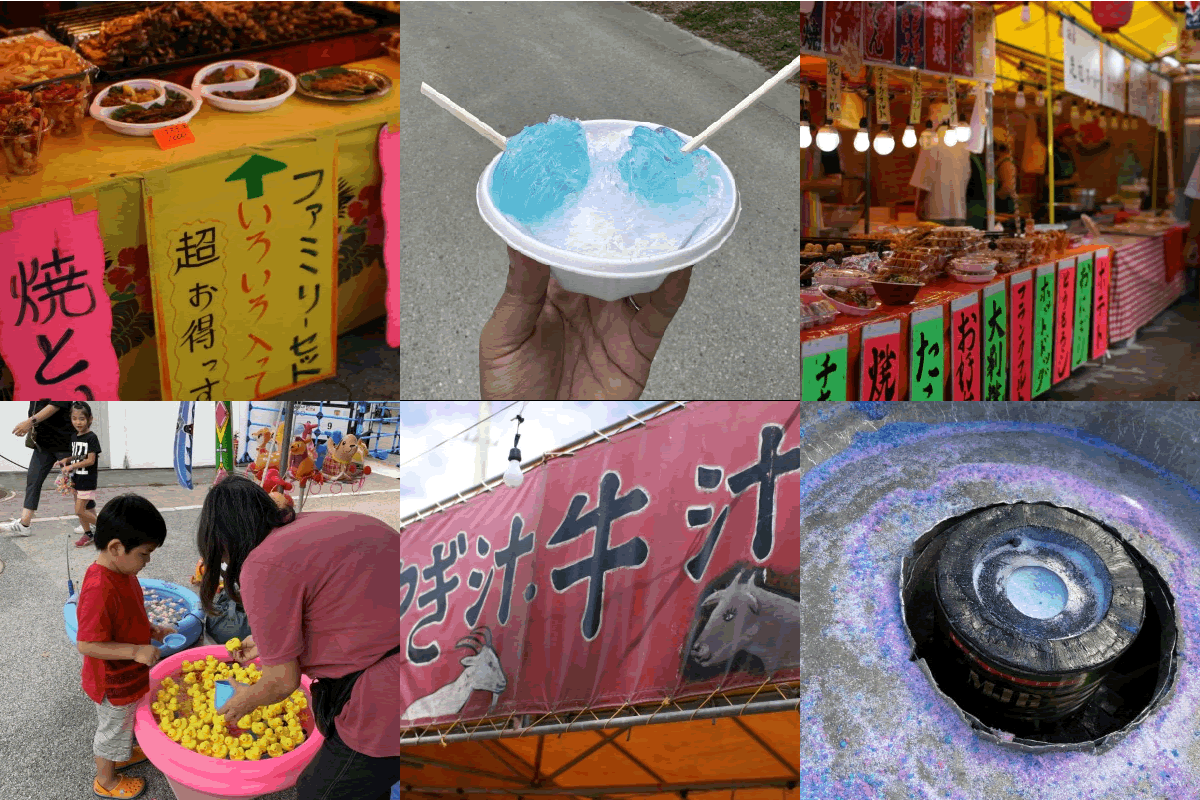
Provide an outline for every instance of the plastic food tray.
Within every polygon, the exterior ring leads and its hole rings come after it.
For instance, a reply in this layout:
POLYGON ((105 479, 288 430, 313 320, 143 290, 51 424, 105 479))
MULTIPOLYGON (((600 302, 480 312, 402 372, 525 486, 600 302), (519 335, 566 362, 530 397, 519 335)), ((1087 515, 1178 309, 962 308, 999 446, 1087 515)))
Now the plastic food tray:
MULTIPOLYGON (((179 634, 185 636, 185 642, 182 646, 174 647, 159 645, 160 657, 165 658, 188 648, 200 638, 203 632, 203 614, 198 596, 190 590, 177 584, 159 580, 139 577, 138 580, 143 589, 154 589, 164 594, 173 595, 184 602, 191 613, 175 626, 179 634)), ((68 637, 74 645, 77 641, 77 606, 78 592, 64 604, 63 613, 65 626, 68 637)))
MULTIPOLYGON (((61 81, 79 80, 87 76, 93 78, 99 73, 99 68, 84 58, 82 54, 72 51, 81 64, 83 68, 78 72, 21 85, 7 88, 29 91, 48 84, 61 81)), ((48 33, 41 29, 22 29, 22 33, 0 39, 0 43, 10 42, 21 39, 30 38, 39 38, 54 44, 61 44, 48 33)), ((1 92, 6 87, 0 87, 1 92)))

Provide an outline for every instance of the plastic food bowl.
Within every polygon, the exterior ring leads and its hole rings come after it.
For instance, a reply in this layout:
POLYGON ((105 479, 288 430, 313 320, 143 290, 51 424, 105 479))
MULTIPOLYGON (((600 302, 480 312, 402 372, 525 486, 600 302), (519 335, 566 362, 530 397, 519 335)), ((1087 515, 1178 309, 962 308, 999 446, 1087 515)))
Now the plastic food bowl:
POLYGON ((203 101, 207 101, 217 108, 225 111, 249 113, 263 111, 279 106, 296 91, 297 83, 295 76, 286 70, 265 63, 237 60, 227 60, 208 65, 198 72, 192 82, 192 93, 203 101), (269 69, 282 75, 288 83, 288 89, 283 93, 272 97, 255 100, 242 100, 218 97, 215 93, 219 91, 245 91, 254 88, 262 69, 269 69), (254 73, 252 78, 228 83, 206 85, 202 83, 203 78, 215 70, 228 66, 246 67, 254 73))
MULTIPOLYGON (((158 647, 162 658, 173 655, 187 648, 202 637, 204 615, 197 595, 190 590, 177 584, 153 579, 139 577, 138 580, 144 591, 150 589, 169 595, 182 602, 186 607, 188 615, 175 626, 178 632, 167 636, 164 642, 151 641, 158 647)), ((68 637, 74 645, 77 641, 77 606, 78 592, 64 604, 63 611, 65 627, 68 637)))
POLYGON ((826 284, 822 284, 819 288, 825 300, 832 304, 839 312, 854 316, 865 316, 870 314, 879 308, 880 303, 877 299, 870 308, 866 308, 845 304, 835 299, 825 292, 827 289, 836 288, 826 284))
POLYGON ((900 283, 872 280, 871 285, 882 302, 889 305, 901 305, 911 303, 924 285, 923 283, 913 284, 900 283))
MULTIPOLYGON (((168 737, 159 729, 150 707, 164 678, 170 676, 181 682, 180 672, 183 660, 203 659, 211 654, 220 660, 229 661, 229 651, 223 646, 215 645, 196 648, 163 659, 150 670, 149 693, 139 701, 135 714, 134 730, 138 743, 154 766, 166 775, 177 797, 183 800, 207 800, 255 798, 294 786, 299 775, 323 744, 324 738, 315 727, 311 713, 301 717, 306 739, 301 745, 277 758, 269 758, 258 761, 234 761, 209 757, 188 750, 168 737)), ((301 688, 308 699, 311 711, 310 678, 301 675, 301 688)))
MULTIPOLYGON (((483 219, 501 239, 514 249, 550 267, 552 275, 566 290, 606 300, 614 300, 658 289, 669 273, 694 265, 716 252, 732 234, 740 214, 740 196, 731 172, 714 152, 706 146, 700 148, 712 158, 718 172, 729 184, 729 195, 722 210, 723 216, 708 234, 677 250, 631 259, 614 259, 582 254, 547 245, 523 232, 495 207, 489 190, 493 173, 502 155, 498 154, 483 172, 477 184, 476 198, 479 211, 483 219)), ((631 132, 636 126, 659 127, 656 123, 621 120, 592 120, 581 122, 588 136, 631 132)), ((693 137, 677 131, 686 143, 693 137)))
POLYGON ((97 94, 89 110, 90 116, 103 123, 113 131, 124 135, 137 136, 152 136, 155 130, 189 122, 200 110, 202 103, 196 95, 181 85, 164 81, 148 79, 139 79, 116 83, 97 94), (191 99, 192 109, 182 116, 156 123, 125 123, 111 118, 111 114, 122 106, 104 108, 99 104, 114 87, 127 85, 136 88, 158 88, 159 98, 135 104, 146 108, 166 101, 166 89, 172 89, 191 99))

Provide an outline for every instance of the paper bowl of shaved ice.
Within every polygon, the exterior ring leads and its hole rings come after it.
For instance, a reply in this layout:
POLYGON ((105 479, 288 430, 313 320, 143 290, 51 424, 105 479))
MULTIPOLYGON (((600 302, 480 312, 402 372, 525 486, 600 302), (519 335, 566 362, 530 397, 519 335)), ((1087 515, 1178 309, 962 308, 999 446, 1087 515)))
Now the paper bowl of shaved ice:
POLYGON ((506 150, 492 160, 477 183, 477 202, 482 219, 511 247, 550 267, 552 274, 565 289, 609 301, 658 289, 669 273, 696 264, 713 253, 730 237, 740 214, 740 200, 732 174, 722 160, 706 146, 685 154, 681 149, 691 138, 663 125, 625 120, 573 120, 555 115, 508 138, 506 150))

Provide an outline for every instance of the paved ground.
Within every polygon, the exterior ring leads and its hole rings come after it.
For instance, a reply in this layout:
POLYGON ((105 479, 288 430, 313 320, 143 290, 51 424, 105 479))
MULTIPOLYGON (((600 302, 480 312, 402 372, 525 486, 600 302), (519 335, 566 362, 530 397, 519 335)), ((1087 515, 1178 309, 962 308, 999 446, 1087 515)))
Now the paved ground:
POLYGON ((303 400, 345 400, 367 398, 374 400, 401 399, 398 382, 399 366, 399 352, 387 346, 385 338, 386 321, 380 318, 338 338, 338 367, 336 376, 280 396, 276 399, 303 400))
MULTIPOLYGON (((508 136, 555 113, 586 119, 609 118, 656 121, 695 135, 770 77, 764 69, 740 55, 708 43, 643 10, 621 3, 567 3, 407 2, 401 8, 401 130, 404 153, 402 220, 404 231, 400 397, 478 398, 477 337, 503 289, 507 266, 505 247, 479 217, 474 199, 475 183, 497 149, 418 92, 424 81, 508 136)), ((799 162, 795 151, 799 117, 798 88, 780 85, 709 142, 731 169, 742 194, 742 217, 727 245, 695 269, 687 301, 672 324, 656 360, 644 398, 780 398, 797 396, 799 369, 798 323, 795 313, 799 162)))
MULTIPOLYGON (((44 492, 31 537, 19 538, 0 537, 0 676, 0 750, 7 758, 0 775, 0 797, 27 800, 68 800, 91 797, 90 783, 95 771, 91 745, 95 730, 95 705, 82 691, 80 681, 81 657, 65 634, 61 605, 67 600, 67 558, 76 590, 96 551, 71 547, 77 536, 70 531, 78 521, 69 512, 68 500, 54 493, 52 483, 44 492)), ((99 503, 124 492, 135 491, 152 500, 167 520, 169 536, 140 575, 187 585, 198 557, 194 539, 200 506, 214 470, 196 469, 196 490, 190 491, 176 485, 173 470, 115 470, 105 473, 111 480, 99 493, 99 503)), ((350 509, 370 514, 396 527, 400 519, 396 480, 387 474, 371 474, 359 494, 317 495, 305 503, 306 510, 350 509)), ((0 502, 0 519, 19 514, 23 496, 24 473, 0 472, 0 497, 15 489, 16 496, 0 502)), ((145 800, 171 800, 174 796, 164 775, 147 763, 130 769, 129 774, 148 779, 145 800)), ((295 789, 264 795, 261 800, 296 800, 295 789)))
POLYGON ((1182 300, 1166 310, 1119 348, 1112 349, 1107 357, 1089 362, 1071 377, 1040 398, 1047 400, 1186 400, 1191 395, 1200 395, 1200 304, 1193 298, 1182 300))

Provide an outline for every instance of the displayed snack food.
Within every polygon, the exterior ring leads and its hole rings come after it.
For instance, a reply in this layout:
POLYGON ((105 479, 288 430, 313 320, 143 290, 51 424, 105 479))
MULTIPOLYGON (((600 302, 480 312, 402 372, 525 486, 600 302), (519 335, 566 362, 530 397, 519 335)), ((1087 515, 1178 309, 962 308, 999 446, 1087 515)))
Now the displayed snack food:
POLYGON ((394 60, 399 61, 400 53, 400 35, 398 30, 390 33, 387 39, 384 43, 384 48, 394 60))
POLYGON ((111 119, 128 124, 148 124, 167 121, 181 117, 192 111, 194 99, 173 90, 167 90, 165 103, 145 108, 138 105, 125 105, 112 113, 111 119))
POLYGON ((825 266, 817 269, 814 274, 814 279, 822 283, 848 287, 867 286, 871 276, 867 271, 861 269, 825 266))
POLYGON ((98 65, 111 70, 172 62, 200 55, 223 53, 272 43, 294 41, 343 31, 374 27, 375 21, 352 12, 341 2, 204 3, 196 2, 168 2, 157 6, 103 23, 99 33, 77 43, 81 52, 98 65))
POLYGON ((47 122, 42 111, 30 102, 0 102, 0 147, 3 151, 8 170, 11 174, 24 176, 33 175, 41 169, 40 159, 47 122))
MULTIPOLYGON (((259 74, 258 80, 252 89, 241 91, 222 91, 216 92, 217 96, 229 99, 246 100, 255 100, 278 96, 288 91, 289 83, 280 73, 269 69, 262 69, 259 74)), ((228 80, 240 80, 244 78, 232 78, 228 80)), ((210 82, 206 79, 206 83, 210 82)))
POLYGON ((148 102, 160 98, 160 93, 158 89, 150 87, 135 87, 127 85, 119 85, 111 88, 99 104, 103 107, 111 107, 122 106, 127 104, 148 102))
POLYGON ((882 282, 902 284, 909 284, 922 285, 920 280, 910 274, 901 271, 887 270, 877 274, 875 278, 875 282, 882 282))
POLYGON ((383 89, 383 83, 377 76, 362 70, 342 70, 328 75, 310 80, 305 83, 306 88, 328 94, 366 95, 376 93, 383 89))
POLYGON ((865 289, 823 285, 820 290, 828 297, 844 305, 867 309, 873 308, 876 303, 868 294, 865 289))
POLYGON ((0 41, 0 91, 85 72, 89 68, 76 53, 61 44, 38 34, 28 34, 0 41))
POLYGON ((253 70, 248 67, 233 65, 228 65, 220 69, 214 70, 205 76, 201 83, 205 85, 210 85, 250 79, 255 76, 253 70))
POLYGON ((83 82, 67 81, 51 84, 37 90, 35 97, 49 121, 51 135, 65 137, 81 134, 88 105, 90 82, 85 78, 83 82))

